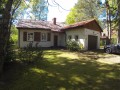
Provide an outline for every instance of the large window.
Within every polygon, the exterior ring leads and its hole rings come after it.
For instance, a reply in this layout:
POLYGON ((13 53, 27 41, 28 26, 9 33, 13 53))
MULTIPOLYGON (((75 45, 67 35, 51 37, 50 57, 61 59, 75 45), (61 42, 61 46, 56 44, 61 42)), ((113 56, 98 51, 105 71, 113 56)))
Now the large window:
POLYGON ((78 35, 75 35, 75 41, 78 41, 78 35))
POLYGON ((41 36, 41 41, 47 41, 47 37, 46 33, 42 33, 41 36))
POLYGON ((33 41, 33 33, 28 33, 27 37, 28 41, 33 41))
POLYGON ((72 36, 70 35, 68 35, 68 40, 71 40, 72 38, 72 36))

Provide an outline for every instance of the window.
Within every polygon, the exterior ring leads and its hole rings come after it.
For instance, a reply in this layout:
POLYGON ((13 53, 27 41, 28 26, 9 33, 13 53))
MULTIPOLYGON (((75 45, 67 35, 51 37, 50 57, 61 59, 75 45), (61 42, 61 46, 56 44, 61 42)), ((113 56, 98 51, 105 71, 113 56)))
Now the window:
POLYGON ((50 41, 51 39, 51 33, 47 33, 47 41, 50 41))
POLYGON ((46 41, 47 37, 46 33, 42 33, 41 37, 41 41, 46 41))
POLYGON ((72 38, 72 36, 70 34, 68 37, 68 40, 71 40, 72 38))
POLYGON ((27 41, 27 32, 23 32, 23 41, 27 41))
POLYGON ((33 41, 33 33, 29 33, 27 34, 28 36, 27 35, 28 41, 33 41))
POLYGON ((78 41, 78 35, 75 35, 75 41, 78 41))

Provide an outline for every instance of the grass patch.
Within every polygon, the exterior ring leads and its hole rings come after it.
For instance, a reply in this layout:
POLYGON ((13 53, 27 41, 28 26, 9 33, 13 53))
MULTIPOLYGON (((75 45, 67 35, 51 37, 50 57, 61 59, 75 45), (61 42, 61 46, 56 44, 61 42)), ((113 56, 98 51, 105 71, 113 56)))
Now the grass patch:
POLYGON ((6 70, 0 80, 0 81, 4 83, 1 84, 0 82, 1 87, 0 89, 9 90, 119 90, 120 88, 120 64, 111 64, 101 63, 96 60, 101 60, 115 56, 117 55, 107 54, 106 54, 100 51, 88 52, 81 52, 79 53, 75 52, 71 52, 63 50, 45 50, 44 53, 44 59, 42 60, 38 60, 33 64, 26 64, 19 62, 15 62, 8 66, 6 70))

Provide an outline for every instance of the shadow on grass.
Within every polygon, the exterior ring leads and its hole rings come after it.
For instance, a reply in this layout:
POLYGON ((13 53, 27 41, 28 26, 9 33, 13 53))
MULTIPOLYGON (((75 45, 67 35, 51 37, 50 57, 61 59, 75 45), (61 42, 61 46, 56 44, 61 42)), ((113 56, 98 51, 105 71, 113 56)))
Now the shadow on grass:
MULTIPOLYGON (((29 65, 23 63, 17 62, 13 63, 9 66, 8 67, 7 71, 4 74, 1 79, 5 84, 1 86, 4 86, 4 90, 119 90, 120 88, 120 64, 111 65, 103 64, 96 62, 96 58, 91 57, 94 56, 98 55, 97 52, 90 52, 78 53, 80 58, 78 59, 72 59, 65 57, 57 56, 65 52, 62 51, 56 50, 50 50, 52 51, 47 51, 43 54, 48 55, 41 61, 37 61, 33 64, 29 65), (93 56, 89 57, 87 57, 91 55, 93 56)), ((97 57, 97 59, 100 58, 102 57, 97 57)))

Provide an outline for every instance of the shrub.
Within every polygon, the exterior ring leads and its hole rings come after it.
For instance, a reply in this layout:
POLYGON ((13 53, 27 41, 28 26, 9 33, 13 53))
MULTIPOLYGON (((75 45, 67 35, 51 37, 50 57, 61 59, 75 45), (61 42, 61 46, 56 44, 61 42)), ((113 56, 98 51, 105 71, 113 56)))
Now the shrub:
POLYGON ((73 51, 80 51, 81 50, 83 46, 80 44, 79 44, 75 41, 68 41, 67 44, 67 49, 73 51))
POLYGON ((8 62, 14 61, 16 57, 15 51, 15 47, 14 42, 11 38, 8 42, 5 55, 5 63, 8 62))
POLYGON ((117 38, 111 38, 111 43, 113 44, 117 44, 117 38))
POLYGON ((27 47, 18 49, 18 59, 24 62, 31 63, 35 61, 36 60, 42 60, 43 56, 43 51, 41 47, 37 47, 36 45, 36 47, 32 47, 32 43, 30 43, 27 47))

